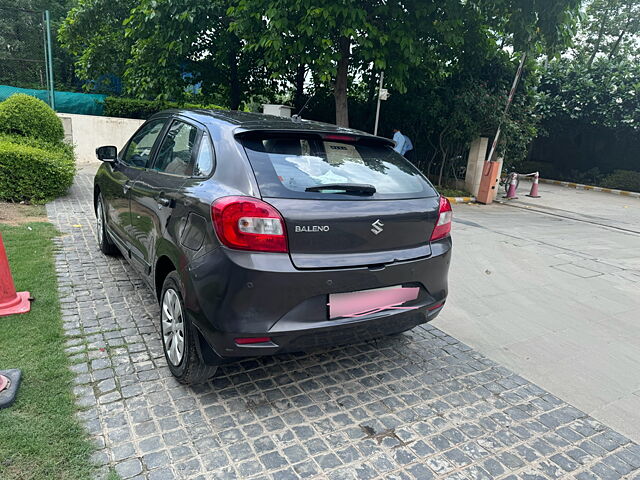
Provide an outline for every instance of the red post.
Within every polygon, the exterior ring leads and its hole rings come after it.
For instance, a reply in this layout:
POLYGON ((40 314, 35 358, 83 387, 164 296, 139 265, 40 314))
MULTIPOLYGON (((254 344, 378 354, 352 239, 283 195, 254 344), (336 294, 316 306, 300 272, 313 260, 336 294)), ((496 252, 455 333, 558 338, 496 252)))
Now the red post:
POLYGON ((0 317, 15 314, 30 312, 30 292, 16 292, 1 234, 0 235, 0 317))

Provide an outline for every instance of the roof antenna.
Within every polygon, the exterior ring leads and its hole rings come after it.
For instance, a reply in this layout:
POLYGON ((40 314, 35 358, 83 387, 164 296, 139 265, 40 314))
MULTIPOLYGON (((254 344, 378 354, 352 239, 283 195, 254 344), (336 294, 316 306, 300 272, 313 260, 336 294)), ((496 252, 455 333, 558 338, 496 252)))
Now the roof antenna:
POLYGON ((304 111, 308 104, 311 99, 313 98, 314 94, 311 94, 303 106, 297 114, 292 115, 292 119, 295 121, 297 121, 301 120, 301 113, 304 111))

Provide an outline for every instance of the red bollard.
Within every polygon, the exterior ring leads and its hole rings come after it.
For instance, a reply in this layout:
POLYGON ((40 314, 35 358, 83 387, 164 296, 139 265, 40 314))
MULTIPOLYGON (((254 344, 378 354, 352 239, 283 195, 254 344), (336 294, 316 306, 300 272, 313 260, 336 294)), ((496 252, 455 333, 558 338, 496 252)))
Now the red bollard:
POLYGON ((507 194, 504 198, 509 199, 507 200, 513 199, 517 199, 516 193, 517 185, 517 180, 518 174, 514 173, 511 178, 511 181, 508 189, 507 194))
POLYGON ((538 193, 539 173, 537 172, 536 171, 530 193, 526 195, 529 197, 536 198, 540 198, 540 194, 539 196, 538 193))
POLYGON ((26 313, 30 311, 30 292, 16 292, 9 266, 4 245, 0 233, 0 317, 15 314, 26 313))

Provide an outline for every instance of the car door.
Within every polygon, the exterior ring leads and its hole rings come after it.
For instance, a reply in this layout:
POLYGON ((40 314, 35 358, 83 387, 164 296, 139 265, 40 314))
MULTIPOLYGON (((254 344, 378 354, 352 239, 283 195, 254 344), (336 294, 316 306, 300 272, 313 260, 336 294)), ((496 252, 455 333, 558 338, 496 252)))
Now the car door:
POLYGON ((203 131, 194 124, 181 119, 173 119, 160 143, 152 165, 137 178, 131 187, 132 253, 147 276, 151 271, 158 239, 164 237, 170 240, 175 237, 171 230, 174 225, 174 220, 181 217, 185 207, 180 190, 186 179, 192 176, 198 143, 203 131))
POLYGON ((153 153, 153 149, 166 122, 166 118, 150 120, 146 123, 134 134, 120 154, 117 162, 112 163, 109 175, 109 181, 102 186, 102 193, 107 206, 107 221, 112 232, 119 241, 127 248, 130 241, 131 226, 130 203, 130 189, 132 184, 145 169, 153 153))

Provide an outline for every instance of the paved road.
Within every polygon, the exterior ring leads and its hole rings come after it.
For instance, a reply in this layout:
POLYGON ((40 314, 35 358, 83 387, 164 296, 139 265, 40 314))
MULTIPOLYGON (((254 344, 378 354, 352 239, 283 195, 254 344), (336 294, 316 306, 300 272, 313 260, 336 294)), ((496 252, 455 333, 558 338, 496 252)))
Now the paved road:
MULTIPOLYGON (((172 478, 323 479, 519 479, 572 478, 580 480, 624 478, 640 479, 640 445, 434 326, 418 327, 408 334, 356 345, 240 362, 223 367, 210 384, 193 388, 182 387, 171 378, 162 355, 158 330, 158 310, 152 295, 122 258, 107 258, 99 253, 94 238, 91 172, 81 172, 69 196, 47 205, 48 216, 63 233, 56 258, 68 352, 73 362, 80 416, 99 451, 93 456, 103 475, 111 467, 124 478, 168 479, 172 478)), ((487 293, 513 292, 507 309, 494 316, 503 319, 503 331, 513 331, 511 317, 544 300, 532 301, 511 281, 495 271, 506 250, 499 247, 514 244, 511 266, 519 273, 534 268, 519 260, 529 244, 539 253, 540 245, 470 225, 456 224, 459 259, 453 271, 454 293, 444 325, 478 327, 471 314, 462 308, 464 291, 483 299, 487 293), (490 271, 495 290, 489 290, 462 276, 465 261, 490 271), (475 229, 484 236, 474 241, 475 229)), ((485 218, 532 214, 490 207, 485 218)), ((491 303, 471 305, 477 315, 492 316, 491 303)), ((461 220, 474 218, 471 208, 458 214, 461 220)))
POLYGON ((455 251, 451 276, 451 295, 448 307, 436 321, 438 327, 537 384, 634 439, 640 442, 640 199, 540 184, 541 199, 523 197, 506 205, 479 206, 465 205, 455 207, 455 251))

